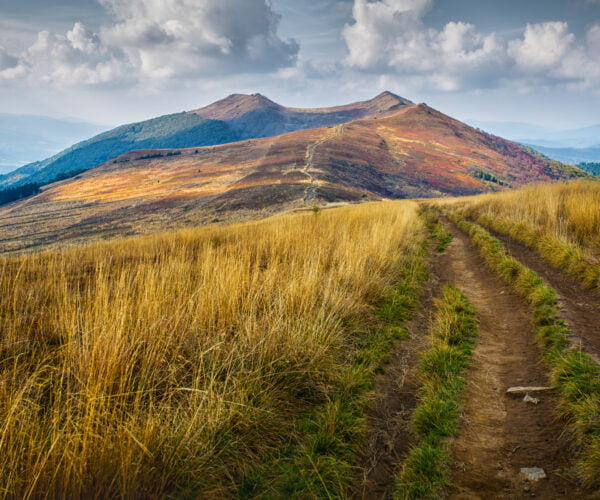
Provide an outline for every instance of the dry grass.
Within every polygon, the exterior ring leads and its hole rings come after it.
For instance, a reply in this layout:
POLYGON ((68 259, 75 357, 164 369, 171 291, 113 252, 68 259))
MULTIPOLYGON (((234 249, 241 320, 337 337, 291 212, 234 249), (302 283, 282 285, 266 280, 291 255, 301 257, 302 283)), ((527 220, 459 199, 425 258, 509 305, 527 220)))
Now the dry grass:
POLYGON ((227 496, 247 469, 274 449, 292 428, 293 416, 320 399, 320 385, 335 375, 355 332, 366 327, 374 304, 399 275, 398 262, 419 226, 417 207, 412 201, 341 208, 321 213, 284 216, 257 223, 220 228, 203 228, 0 261, 0 495, 14 497, 158 497, 227 496))
POLYGON ((593 180, 582 180, 569 183, 546 184, 527 187, 519 190, 478 196, 465 199, 456 199, 450 202, 454 207, 459 209, 462 215, 475 219, 483 225, 503 234, 507 234, 533 248, 553 264, 570 272, 592 287, 600 287, 600 182, 593 180))

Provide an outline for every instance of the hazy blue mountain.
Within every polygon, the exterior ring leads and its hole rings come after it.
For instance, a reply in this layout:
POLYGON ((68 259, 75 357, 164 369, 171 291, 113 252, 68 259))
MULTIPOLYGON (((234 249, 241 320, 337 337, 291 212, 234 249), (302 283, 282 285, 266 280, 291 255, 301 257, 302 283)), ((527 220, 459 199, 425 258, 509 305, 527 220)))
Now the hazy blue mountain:
POLYGON ((45 160, 28 164, 7 175, 0 176, 0 189, 31 183, 43 184, 54 180, 57 176, 89 169, 105 162, 111 158, 135 150, 149 149, 190 148, 222 144, 242 140, 274 136, 301 129, 316 128, 344 123, 358 118, 375 116, 413 103, 387 91, 371 100, 338 107, 306 110, 284 107, 258 94, 251 95, 235 94, 201 109, 164 116, 142 122, 124 125, 77 144, 45 160))
POLYGON ((60 119, 31 115, 20 115, 0 113, 0 174, 9 172, 23 165, 46 158, 73 144, 109 128, 101 125, 70 119, 60 119))
POLYGON ((569 130, 561 130, 523 123, 511 122, 491 122, 472 120, 468 120, 467 123, 491 133, 497 135, 522 143, 539 145, 547 148, 594 149, 600 148, 600 125, 595 125, 587 127, 569 130))
POLYGON ((600 162, 600 146, 589 148, 559 148, 561 147, 553 148, 538 144, 532 144, 528 143, 527 145, 540 152, 552 159, 569 164, 578 164, 582 162, 600 162))

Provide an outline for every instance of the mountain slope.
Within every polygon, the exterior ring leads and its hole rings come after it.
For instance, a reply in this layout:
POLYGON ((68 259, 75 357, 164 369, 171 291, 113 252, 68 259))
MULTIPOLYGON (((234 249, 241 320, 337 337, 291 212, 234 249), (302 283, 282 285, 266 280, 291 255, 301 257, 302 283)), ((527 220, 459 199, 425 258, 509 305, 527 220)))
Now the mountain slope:
POLYGON ((476 130, 424 105, 402 107, 392 112, 331 127, 298 131, 278 136, 209 147, 178 150, 145 150, 130 152, 69 180, 51 185, 35 197, 0 208, 1 249, 16 250, 48 243, 85 241, 92 238, 157 231, 180 226, 226 220, 230 221, 260 217, 286 210, 338 202, 473 194, 519 186, 528 183, 584 176, 580 170, 560 164, 518 145, 476 130))
POLYGON ((232 95, 207 107, 189 112, 173 114, 138 123, 122 126, 78 144, 46 160, 29 164, 5 176, 0 176, 0 189, 30 182, 43 184, 53 180, 60 174, 90 169, 114 157, 133 150, 144 149, 200 147, 234 142, 240 140, 273 136, 297 130, 323 127, 342 123, 361 117, 374 116, 413 104, 386 91, 372 100, 335 108, 309 109, 286 108, 258 94, 249 96, 240 94, 232 95))

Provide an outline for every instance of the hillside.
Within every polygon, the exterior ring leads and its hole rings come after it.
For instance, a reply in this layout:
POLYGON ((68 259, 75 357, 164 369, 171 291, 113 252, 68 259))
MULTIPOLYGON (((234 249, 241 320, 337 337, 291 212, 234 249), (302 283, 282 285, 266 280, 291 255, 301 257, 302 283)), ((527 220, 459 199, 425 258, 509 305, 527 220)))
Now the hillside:
POLYGON ((53 180, 60 174, 89 169, 115 157, 133 150, 146 149, 179 148, 199 147, 229 143, 241 140, 273 136, 297 130, 322 127, 344 123, 353 119, 377 115, 406 106, 413 105, 410 101, 386 92, 369 101, 360 102, 341 107, 305 110, 281 106, 258 94, 252 95, 235 94, 206 107, 192 111, 168 115, 137 123, 122 126, 75 145, 46 160, 29 164, 5 176, 0 176, 0 189, 32 182, 43 184, 53 180))
POLYGON ((343 125, 294 132, 279 136, 210 147, 178 150, 145 150, 130 152, 69 180, 50 185, 39 195, 0 209, 1 246, 6 252, 51 243, 69 243, 126 234, 145 233, 190 225, 255 218, 287 210, 339 202, 477 194, 537 182, 584 176, 583 172, 550 160, 523 147, 476 130, 422 104, 417 106, 403 106, 396 111, 378 117, 356 120, 343 125))

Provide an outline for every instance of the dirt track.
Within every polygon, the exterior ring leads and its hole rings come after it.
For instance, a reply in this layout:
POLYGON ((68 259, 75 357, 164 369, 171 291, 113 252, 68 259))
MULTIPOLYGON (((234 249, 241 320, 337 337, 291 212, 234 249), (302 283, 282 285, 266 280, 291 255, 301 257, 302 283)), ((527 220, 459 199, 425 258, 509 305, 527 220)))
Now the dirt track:
POLYGON ((369 451, 362 465, 366 471, 358 498, 379 499, 391 498, 395 476, 410 447, 410 418, 417 402, 414 395, 418 385, 415 373, 419 352, 426 341, 432 313, 432 297, 436 296, 444 283, 452 284, 462 290, 476 309, 480 322, 480 333, 472 367, 466 375, 467 385, 462 398, 462 411, 459 434, 452 442, 452 454, 455 461, 447 497, 456 499, 585 498, 600 498, 580 486, 573 473, 573 456, 572 441, 565 432, 565 423, 556 417, 557 398, 551 391, 535 396, 541 400, 537 405, 523 402, 523 397, 505 395, 506 388, 514 386, 543 386, 548 384, 547 376, 535 338, 532 320, 532 312, 522 298, 487 266, 468 237, 446 222, 447 228, 456 236, 443 255, 433 255, 430 265, 430 279, 425 292, 421 310, 410 325, 411 337, 410 347, 402 343, 385 374, 378 379, 376 405, 370 417, 371 431, 369 451), (521 468, 542 467, 548 477, 537 482, 527 481, 520 473, 521 468))
POLYGON ((392 355, 390 363, 383 374, 379 375, 376 381, 376 399, 369 417, 370 435, 368 446, 361 465, 364 473, 359 482, 360 486, 355 494, 355 498, 383 499, 391 498, 395 484, 395 477, 401 463, 406 457, 409 451, 412 437, 410 427, 412 415, 417 403, 416 392, 418 388, 417 372, 420 351, 426 348, 433 311, 433 298, 439 295, 440 287, 434 260, 430 260, 428 281, 421 294, 420 306, 413 319, 408 326, 411 341, 401 341, 392 355))
POLYGON ((557 291, 561 299, 561 316, 568 324, 573 333, 572 342, 580 349, 594 356, 596 360, 600 360, 600 295, 599 291, 587 289, 573 277, 561 270, 553 267, 538 254, 524 245, 508 237, 493 233, 494 236, 502 241, 512 256, 535 271, 552 287, 557 291))
POLYGON ((446 254, 440 257, 442 280, 452 283, 463 291, 477 310, 480 321, 480 337, 474 353, 474 363, 467 377, 468 382, 462 402, 463 410, 459 434, 452 447, 456 465, 452 478, 453 487, 449 493, 449 498, 528 498, 533 496, 546 499, 557 498, 587 498, 587 493, 578 487, 571 471, 573 453, 569 446, 569 439, 564 434, 564 423, 556 418, 556 397, 551 393, 542 394, 538 405, 523 402, 522 397, 508 396, 504 392, 511 386, 545 386, 548 382, 540 351, 536 343, 529 309, 518 295, 489 269, 469 240, 464 234, 452 228, 455 237, 446 254), (520 474, 520 468, 539 467, 544 469, 548 477, 537 482, 526 482, 520 474))

